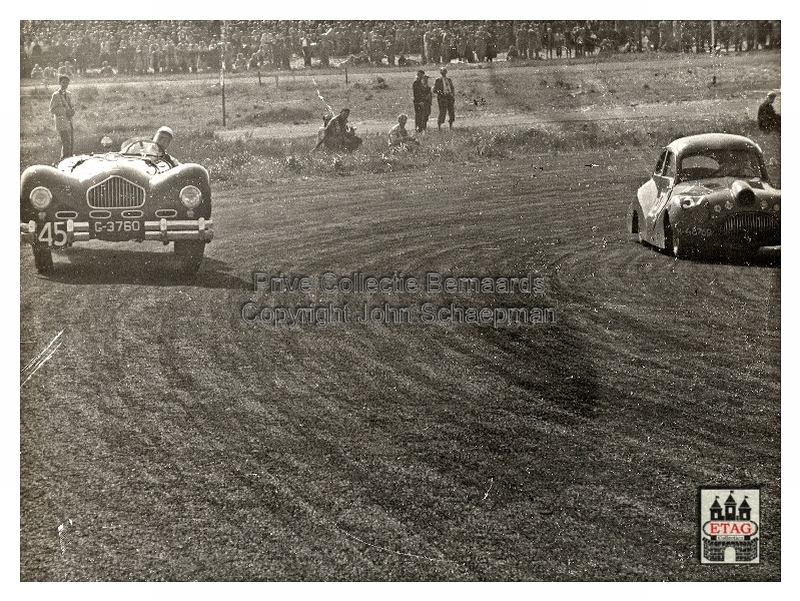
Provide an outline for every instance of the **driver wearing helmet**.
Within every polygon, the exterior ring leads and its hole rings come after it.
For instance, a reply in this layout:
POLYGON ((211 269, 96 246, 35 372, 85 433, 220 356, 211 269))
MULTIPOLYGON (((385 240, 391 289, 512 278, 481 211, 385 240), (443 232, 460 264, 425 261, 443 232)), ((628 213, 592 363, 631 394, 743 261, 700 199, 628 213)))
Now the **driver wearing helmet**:
POLYGON ((153 142, 157 144, 161 153, 161 157, 170 163, 173 167, 178 165, 179 161, 167 153, 167 149, 174 136, 170 127, 162 126, 157 131, 153 138, 153 142))

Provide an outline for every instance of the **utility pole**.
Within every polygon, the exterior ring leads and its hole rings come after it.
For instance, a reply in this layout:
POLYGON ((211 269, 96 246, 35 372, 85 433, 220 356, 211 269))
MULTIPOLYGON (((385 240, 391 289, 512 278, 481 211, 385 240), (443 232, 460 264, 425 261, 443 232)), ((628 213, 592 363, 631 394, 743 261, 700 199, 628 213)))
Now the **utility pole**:
POLYGON ((712 54, 714 53, 716 48, 715 37, 715 24, 714 20, 711 20, 711 50, 712 54))
POLYGON ((227 35, 226 37, 227 26, 224 20, 222 24, 221 36, 220 59, 220 81, 222 97, 222 124, 224 128, 226 125, 226 108, 225 85, 224 72, 225 74, 225 51, 227 35))

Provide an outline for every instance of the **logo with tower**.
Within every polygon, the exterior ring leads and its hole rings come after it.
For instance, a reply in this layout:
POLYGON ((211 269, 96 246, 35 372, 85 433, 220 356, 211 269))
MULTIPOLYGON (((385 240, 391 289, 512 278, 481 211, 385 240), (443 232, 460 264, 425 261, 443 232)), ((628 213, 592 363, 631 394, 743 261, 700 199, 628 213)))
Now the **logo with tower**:
POLYGON ((741 489, 721 488, 700 488, 700 555, 702 564, 757 564, 760 560, 759 534, 760 528, 760 490, 756 488, 741 489))

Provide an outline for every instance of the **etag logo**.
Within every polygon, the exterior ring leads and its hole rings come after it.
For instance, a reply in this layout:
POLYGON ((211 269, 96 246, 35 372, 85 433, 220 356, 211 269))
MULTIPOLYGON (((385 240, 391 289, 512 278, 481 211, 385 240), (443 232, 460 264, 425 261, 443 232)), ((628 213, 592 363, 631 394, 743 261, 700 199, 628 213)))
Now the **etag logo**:
POLYGON ((760 490, 756 488, 740 489, 700 488, 700 520, 701 564, 728 564, 759 563, 760 497, 760 490))

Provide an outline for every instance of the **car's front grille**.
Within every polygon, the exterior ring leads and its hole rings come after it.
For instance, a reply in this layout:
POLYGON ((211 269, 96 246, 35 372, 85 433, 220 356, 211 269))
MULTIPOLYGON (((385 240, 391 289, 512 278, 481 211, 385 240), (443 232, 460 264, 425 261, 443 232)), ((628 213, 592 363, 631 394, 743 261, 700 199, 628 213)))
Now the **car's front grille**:
POLYGON ((113 209, 120 208, 134 208, 142 206, 145 201, 145 189, 119 176, 113 176, 90 188, 87 192, 87 204, 93 208, 113 209))
POLYGON ((728 216, 724 222, 722 230, 726 236, 738 238, 742 238, 748 241, 763 241, 775 239, 779 240, 780 234, 780 226, 778 220, 774 217, 770 215, 761 213, 742 213, 728 216))

